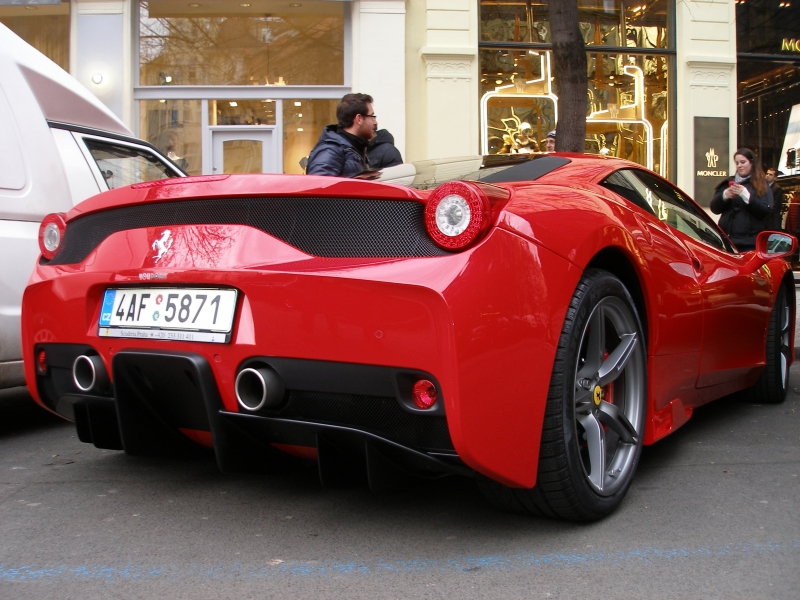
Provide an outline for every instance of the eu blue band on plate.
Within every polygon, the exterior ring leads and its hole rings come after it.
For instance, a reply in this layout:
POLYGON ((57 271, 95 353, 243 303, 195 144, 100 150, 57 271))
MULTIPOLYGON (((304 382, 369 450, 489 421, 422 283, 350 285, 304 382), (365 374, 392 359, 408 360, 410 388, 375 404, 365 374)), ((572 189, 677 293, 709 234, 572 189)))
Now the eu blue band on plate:
POLYGON ((116 290, 107 290, 106 289, 102 306, 99 324, 101 326, 110 324, 116 294, 116 290))

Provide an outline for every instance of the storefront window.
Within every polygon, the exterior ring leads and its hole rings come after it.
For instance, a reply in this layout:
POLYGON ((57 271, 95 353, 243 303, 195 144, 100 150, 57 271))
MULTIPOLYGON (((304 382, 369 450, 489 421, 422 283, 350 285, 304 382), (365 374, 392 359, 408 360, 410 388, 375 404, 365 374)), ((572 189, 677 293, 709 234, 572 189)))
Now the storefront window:
POLYGON ((299 174, 304 172, 307 157, 319 138, 325 126, 336 123, 336 107, 339 100, 283 100, 283 167, 284 173, 290 173, 299 174))
POLYGON ((275 101, 271 99, 261 100, 209 100, 209 122, 210 126, 223 125, 276 125, 275 101))
MULTIPOLYGON (((587 57, 589 73, 587 95, 585 152, 620 157, 639 163, 664 175, 668 174, 666 137, 668 116, 668 56, 590 52, 587 57)), ((548 131, 556 128, 558 116, 558 90, 552 77, 551 59, 549 51, 481 49, 481 93, 482 151, 488 154, 544 151, 544 140, 548 131)))
POLYGON ((140 102, 140 137, 146 140, 171 159, 190 175, 202 175, 202 147, 201 102, 197 100, 147 100, 140 102))
POLYGON ((800 118, 800 2, 780 2, 764 0, 750 0, 736 4, 737 39, 738 121, 738 146, 752 149, 760 159, 764 168, 777 168, 787 175, 800 173, 796 160, 792 162, 794 168, 787 163, 787 153, 800 147, 800 136, 796 134, 798 124, 791 124, 793 107, 796 119, 800 118))
MULTIPOLYGON (((586 45, 617 47, 658 48, 668 48, 667 24, 667 12, 668 0, 655 0, 627 3, 622 0, 578 0, 579 10, 579 26, 586 45)), ((481 42, 515 42, 551 44, 550 27, 548 16, 549 2, 557 0, 481 0, 481 42)))
MULTIPOLYGON (((634 3, 621 0, 578 0, 579 25, 588 53, 588 80, 586 106, 586 152, 627 158, 669 177, 668 150, 668 115, 671 42, 668 29, 670 0, 644 0, 634 3), (626 48, 637 49, 635 54, 625 53, 626 48)), ((550 0, 480 0, 480 39, 479 46, 481 65, 480 96, 482 152, 488 153, 544 152, 546 134, 558 126, 558 83, 553 73, 549 13, 550 0)))
POLYGON ((69 72, 70 20, 70 2, 63 2, 59 4, 53 5, 0 6, 0 22, 6 26, 29 44, 59 65, 63 69, 69 72))
POLYGON ((284 3, 265 14, 263 3, 230 4, 221 2, 207 5, 200 3, 177 3, 167 0, 148 0, 140 3, 140 86, 177 85, 340 85, 344 83, 344 3, 313 0, 290 4, 284 3))

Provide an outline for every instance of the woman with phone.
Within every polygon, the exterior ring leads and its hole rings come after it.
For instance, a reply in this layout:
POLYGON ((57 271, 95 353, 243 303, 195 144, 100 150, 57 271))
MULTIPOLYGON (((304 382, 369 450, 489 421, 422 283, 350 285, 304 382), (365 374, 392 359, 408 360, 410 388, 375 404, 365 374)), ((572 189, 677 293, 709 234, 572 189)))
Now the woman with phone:
POLYGON ((761 167, 757 162, 752 151, 745 147, 736 151, 733 156, 736 170, 735 175, 721 182, 716 188, 710 207, 712 213, 721 215, 719 222, 720 226, 740 252, 754 250, 757 235, 766 228, 764 220, 771 212, 773 204, 772 194, 761 167))

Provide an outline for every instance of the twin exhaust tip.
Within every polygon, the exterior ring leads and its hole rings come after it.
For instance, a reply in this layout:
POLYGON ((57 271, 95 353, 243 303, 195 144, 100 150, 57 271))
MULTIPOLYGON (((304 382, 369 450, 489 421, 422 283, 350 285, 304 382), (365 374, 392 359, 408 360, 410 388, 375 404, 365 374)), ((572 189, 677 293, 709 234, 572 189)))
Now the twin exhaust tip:
POLYGON ((107 388, 110 382, 105 366, 101 358, 98 356, 79 355, 75 360, 73 364, 72 375, 73 381, 76 387, 83 392, 89 392, 95 390, 101 390, 107 388))
POLYGON ((235 389, 237 400, 242 407, 249 411, 257 411, 264 407, 271 408, 276 407, 283 402, 285 391, 284 385, 275 371, 266 367, 242 369, 237 376, 235 382, 235 389))
MULTIPOLYGON (((237 400, 242 407, 249 411, 257 411, 264 407, 276 407, 282 403, 285 393, 284 385, 278 375, 272 369, 264 367, 242 369, 237 376, 235 382, 235 391, 237 400)), ((99 356, 80 355, 73 361, 72 376, 73 382, 79 390, 86 393, 106 389, 110 383, 107 371, 103 362, 99 356)))

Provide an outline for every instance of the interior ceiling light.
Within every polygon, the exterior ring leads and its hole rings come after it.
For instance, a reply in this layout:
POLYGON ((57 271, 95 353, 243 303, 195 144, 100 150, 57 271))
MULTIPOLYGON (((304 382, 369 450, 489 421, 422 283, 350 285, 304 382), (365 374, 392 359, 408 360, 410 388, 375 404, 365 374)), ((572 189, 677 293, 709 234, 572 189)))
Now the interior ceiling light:
POLYGON ((294 104, 295 107, 299 107, 302 106, 302 102, 298 101, 295 101, 294 104))
POLYGON ((24 7, 28 10, 37 10, 38 8, 37 6, 33 6, 27 5, 24 7))
POLYGON ((297 8, 302 6, 302 4, 300 3, 292 3, 291 2, 290 7, 297 8))
POLYGON ((249 7, 252 5, 249 3, 242 3, 241 2, 240 7, 249 7))
POLYGON ((196 3, 191 3, 187 5, 190 6, 188 7, 195 8, 200 7, 200 4, 196 3))
POLYGON ((238 105, 238 103, 234 101, 230 101, 229 104, 232 107, 237 107, 238 105))

